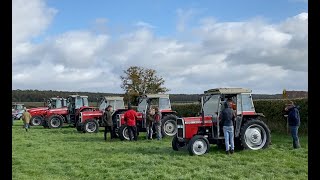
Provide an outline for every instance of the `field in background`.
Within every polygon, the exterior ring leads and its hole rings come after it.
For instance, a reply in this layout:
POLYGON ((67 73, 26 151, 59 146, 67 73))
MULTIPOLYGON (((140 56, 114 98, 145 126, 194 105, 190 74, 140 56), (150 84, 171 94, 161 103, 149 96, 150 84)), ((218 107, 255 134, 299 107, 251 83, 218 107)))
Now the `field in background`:
POLYGON ((64 127, 60 129, 45 129, 42 127, 31 127, 30 131, 26 133, 22 126, 21 120, 14 122, 12 129, 12 171, 13 179, 20 180, 56 180, 79 179, 252 179, 256 180, 263 179, 308 179, 308 136, 301 136, 300 139, 302 148, 293 150, 290 134, 272 134, 272 145, 268 148, 263 150, 253 151, 248 150, 242 151, 236 151, 234 155, 229 156, 225 155, 224 149, 217 149, 217 145, 211 145, 209 153, 202 156, 190 156, 186 150, 178 151, 173 151, 171 147, 171 137, 166 137, 161 141, 151 140, 144 140, 144 133, 140 134, 139 141, 133 142, 116 140, 104 142, 102 128, 98 134, 88 134, 78 133, 75 128, 69 127, 64 127))

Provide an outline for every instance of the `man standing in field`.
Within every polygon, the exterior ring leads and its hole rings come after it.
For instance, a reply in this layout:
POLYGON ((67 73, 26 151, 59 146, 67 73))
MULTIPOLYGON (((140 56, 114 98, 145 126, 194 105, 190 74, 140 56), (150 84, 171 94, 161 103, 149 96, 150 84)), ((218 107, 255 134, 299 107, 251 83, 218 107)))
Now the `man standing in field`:
POLYGON ((154 108, 150 108, 147 113, 146 122, 147 138, 147 139, 151 139, 152 141, 153 129, 152 130, 153 126, 154 118, 155 110, 154 108))
POLYGON ((236 117, 234 112, 232 108, 231 110, 232 103, 227 101, 226 103, 225 101, 225 109, 222 111, 221 116, 221 121, 223 126, 223 130, 225 141, 226 150, 226 154, 233 154, 234 150, 234 129, 233 122, 235 118, 236 117), (229 146, 230 144, 231 148, 229 146))
POLYGON ((300 124, 300 116, 298 108, 294 105, 293 101, 290 101, 289 103, 285 109, 288 113, 288 124, 290 128, 292 139, 293 137, 293 149, 300 148, 300 145, 298 135, 298 131, 300 124))
POLYGON ((161 115, 159 111, 159 109, 157 106, 155 109, 154 120, 154 124, 156 132, 157 138, 157 140, 161 140, 162 139, 161 128, 161 115))
POLYGON ((103 119, 105 124, 104 139, 106 142, 107 138, 107 132, 110 132, 111 139, 113 139, 114 138, 112 117, 112 107, 110 104, 105 110, 104 116, 103 116, 104 118, 103 119))
POLYGON ((129 103, 128 108, 128 109, 124 114, 124 119, 127 125, 130 142, 131 141, 134 139, 136 142, 137 140, 137 131, 136 124, 137 112, 134 110, 133 110, 131 105, 129 103), (133 133, 133 137, 132 139, 132 135, 133 133))
POLYGON ((24 123, 24 127, 27 132, 28 130, 28 129, 30 125, 29 125, 31 117, 31 114, 28 112, 26 107, 24 107, 24 111, 25 110, 23 114, 22 115, 22 119, 24 123))

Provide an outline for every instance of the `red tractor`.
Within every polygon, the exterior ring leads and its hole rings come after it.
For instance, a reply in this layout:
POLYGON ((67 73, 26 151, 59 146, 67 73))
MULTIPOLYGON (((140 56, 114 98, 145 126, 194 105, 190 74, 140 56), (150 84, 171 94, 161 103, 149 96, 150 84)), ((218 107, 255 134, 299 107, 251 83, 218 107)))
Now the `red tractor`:
MULTIPOLYGON (((146 132, 146 113, 148 109, 152 106, 154 107, 158 107, 161 114, 161 124, 162 136, 174 136, 176 133, 176 121, 178 117, 176 115, 176 111, 172 111, 169 96, 168 94, 148 94, 140 97, 139 98, 139 102, 137 110, 138 114, 138 117, 136 121, 137 131, 140 132, 146 132)), ((118 116, 118 122, 119 130, 118 134, 121 140, 129 140, 128 129, 127 131, 127 126, 125 123, 123 114, 122 114, 118 116)), ((152 132, 156 132, 155 130, 152 132)))
POLYGON ((48 110, 57 109, 66 109, 67 107, 66 99, 61 97, 53 97, 49 99, 48 99, 46 103, 44 103, 48 105, 43 107, 32 108, 28 109, 28 111, 31 115, 32 117, 30 121, 30 125, 34 126, 38 126, 42 124, 44 119, 47 114, 48 110))
POLYGON ((218 146, 224 144, 224 137, 220 118, 220 114, 224 107, 223 104, 227 99, 231 99, 235 104, 234 110, 235 110, 237 116, 234 125, 235 146, 244 149, 257 150, 268 147, 271 141, 271 136, 269 128, 262 120, 264 114, 255 112, 255 110, 251 94, 251 90, 242 88, 216 88, 205 91, 201 98, 201 117, 185 117, 177 119, 177 132, 172 141, 172 148, 177 151, 181 148, 186 146, 190 155, 202 155, 208 152, 210 148, 209 144, 217 144, 218 146))
POLYGON ((73 95, 69 95, 67 99, 67 107, 62 108, 50 109, 47 112, 44 121, 43 126, 46 128, 58 128, 62 127, 64 123, 71 124, 75 127, 76 125, 76 120, 78 117, 80 112, 85 111, 90 111, 96 108, 92 107, 89 107, 88 96, 73 95))
POLYGON ((114 127, 116 127, 115 131, 117 134, 118 128, 117 115, 120 114, 124 113, 127 109, 125 108, 124 103, 123 97, 106 96, 101 98, 100 104, 99 106, 99 110, 85 111, 80 113, 79 118, 77 121, 77 126, 76 126, 78 131, 90 133, 96 133, 99 131, 99 127, 104 127, 105 125, 102 120, 105 109, 110 104, 113 108, 112 116, 114 127))

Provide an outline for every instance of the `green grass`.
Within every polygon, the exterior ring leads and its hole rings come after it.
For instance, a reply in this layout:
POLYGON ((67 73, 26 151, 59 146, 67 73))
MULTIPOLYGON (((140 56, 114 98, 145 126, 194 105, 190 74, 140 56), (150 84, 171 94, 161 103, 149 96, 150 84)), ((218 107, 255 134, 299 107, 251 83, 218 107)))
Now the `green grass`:
POLYGON ((308 179, 308 136, 300 136, 302 148, 293 150, 290 135, 272 134, 272 145, 267 149, 255 151, 246 150, 240 151, 236 151, 233 155, 227 156, 222 149, 217 149, 217 145, 211 145, 209 153, 202 156, 189 156, 187 150, 173 151, 171 147, 171 137, 166 137, 162 141, 152 140, 145 140, 144 133, 141 133, 138 142, 121 141, 118 139, 105 142, 103 139, 103 130, 96 134, 86 134, 78 133, 75 128, 69 127, 58 129, 45 129, 42 127, 32 127, 27 133, 22 127, 22 121, 15 121, 12 130, 12 175, 13 179, 24 180, 22 179, 45 180, 90 179, 253 179, 257 180, 262 179, 308 179))

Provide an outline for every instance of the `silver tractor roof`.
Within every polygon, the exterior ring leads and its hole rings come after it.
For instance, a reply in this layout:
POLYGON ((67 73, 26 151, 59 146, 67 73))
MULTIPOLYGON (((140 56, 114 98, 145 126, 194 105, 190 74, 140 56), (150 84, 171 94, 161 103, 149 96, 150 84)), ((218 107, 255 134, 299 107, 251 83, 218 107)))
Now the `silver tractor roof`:
POLYGON ((169 98, 169 94, 144 94, 146 95, 142 95, 141 97, 154 98, 169 98))
POLYGON ((210 89, 206 91, 203 92, 206 94, 232 94, 247 93, 251 93, 252 91, 252 90, 245 88, 213 88, 215 89, 210 89))
POLYGON ((104 96, 103 98, 106 100, 118 100, 123 101, 123 98, 125 97, 115 96, 104 96))

